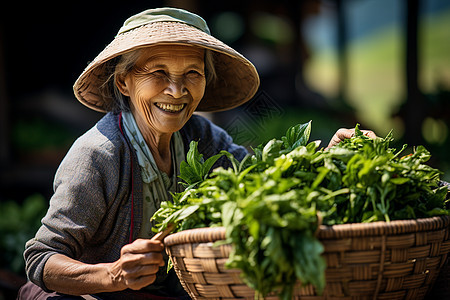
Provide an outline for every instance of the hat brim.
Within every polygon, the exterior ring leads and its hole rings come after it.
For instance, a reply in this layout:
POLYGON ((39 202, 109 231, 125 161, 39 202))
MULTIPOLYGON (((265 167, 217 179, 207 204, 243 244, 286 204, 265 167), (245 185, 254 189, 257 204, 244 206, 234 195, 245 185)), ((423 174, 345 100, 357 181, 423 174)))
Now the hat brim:
POLYGON ((106 62, 125 53, 158 44, 178 44, 195 46, 212 50, 214 57, 214 66, 217 77, 216 81, 206 86, 205 93, 197 109, 199 111, 224 111, 241 105, 253 97, 259 86, 259 77, 254 65, 239 53, 216 38, 192 26, 177 22, 154 22, 118 35, 88 66, 76 81, 73 88, 76 98, 83 104, 96 111, 104 112, 108 110, 109 105, 100 92, 100 87, 108 76, 105 66, 106 62))

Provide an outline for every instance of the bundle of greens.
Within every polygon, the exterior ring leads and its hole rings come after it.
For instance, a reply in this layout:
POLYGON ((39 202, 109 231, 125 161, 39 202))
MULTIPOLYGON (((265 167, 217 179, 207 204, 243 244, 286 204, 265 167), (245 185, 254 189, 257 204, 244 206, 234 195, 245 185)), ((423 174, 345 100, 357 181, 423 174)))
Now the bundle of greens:
POLYGON ((347 223, 385 221, 446 215, 450 213, 446 208, 445 198, 448 191, 446 187, 438 187, 440 172, 424 164, 430 157, 430 153, 422 146, 417 147, 410 155, 400 156, 407 146, 398 151, 389 147, 392 137, 392 132, 384 138, 369 139, 356 125, 355 136, 328 150, 318 149, 318 144, 314 142, 308 143, 311 127, 310 122, 291 127, 280 140, 274 139, 254 149, 254 155, 239 162, 229 153, 224 151, 204 161, 203 155, 198 152, 196 142, 191 143, 186 162, 181 165, 180 176, 187 190, 173 196, 173 202, 163 202, 152 219, 157 221, 156 231, 163 231, 168 224, 175 223, 178 231, 192 228, 222 226, 226 228, 226 243, 231 243, 233 248, 226 266, 241 269, 243 281, 256 291, 256 298, 276 291, 282 299, 291 299, 294 285, 299 281, 304 285, 313 284, 319 294, 325 286, 325 262, 321 255, 323 247, 314 234, 320 224, 331 225, 347 223), (210 168, 223 154, 231 160, 233 168, 218 168, 209 173, 210 168))

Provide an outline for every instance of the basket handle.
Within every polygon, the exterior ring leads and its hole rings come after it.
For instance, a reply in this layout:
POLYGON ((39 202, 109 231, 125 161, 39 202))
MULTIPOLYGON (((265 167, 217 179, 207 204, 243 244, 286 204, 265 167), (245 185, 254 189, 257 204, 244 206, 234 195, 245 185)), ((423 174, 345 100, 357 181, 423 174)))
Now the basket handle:
POLYGON ((170 223, 165 230, 161 231, 151 238, 151 240, 163 241, 163 239, 175 229, 176 225, 174 223, 170 223))

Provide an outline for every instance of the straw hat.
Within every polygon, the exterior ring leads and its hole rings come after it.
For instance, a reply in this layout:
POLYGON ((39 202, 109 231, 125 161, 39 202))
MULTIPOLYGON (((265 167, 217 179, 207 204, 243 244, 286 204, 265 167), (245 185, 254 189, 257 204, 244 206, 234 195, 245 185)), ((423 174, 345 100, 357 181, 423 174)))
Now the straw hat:
POLYGON ((105 99, 100 92, 99 88, 111 74, 105 66, 106 62, 125 53, 141 48, 157 44, 173 44, 192 45, 212 50, 214 58, 214 65, 217 76, 216 82, 207 86, 204 96, 196 110, 203 111, 221 111, 236 107, 251 99, 257 91, 259 84, 259 76, 253 64, 236 51, 211 35, 206 23, 202 18, 185 10, 173 8, 159 8, 144 11, 127 19, 115 38, 87 67, 76 81, 73 88, 75 95, 80 102, 92 109, 97 111, 106 112, 111 100, 105 99))

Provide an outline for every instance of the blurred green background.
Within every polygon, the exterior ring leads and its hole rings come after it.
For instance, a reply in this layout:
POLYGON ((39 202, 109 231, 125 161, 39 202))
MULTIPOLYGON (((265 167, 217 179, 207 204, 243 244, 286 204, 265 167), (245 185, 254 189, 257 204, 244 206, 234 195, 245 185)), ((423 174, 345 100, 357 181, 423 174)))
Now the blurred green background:
POLYGON ((341 127, 352 128, 357 123, 383 137, 393 128, 396 148, 405 143, 411 146, 422 144, 433 153, 430 164, 443 172, 443 180, 450 181, 450 29, 450 0, 351 0, 241 1, 164 0, 152 1, 81 1, 66 2, 62 9, 43 2, 14 2, 0 12, 0 278, 0 300, 14 298, 16 290, 25 281, 21 254, 25 241, 33 236, 47 207, 51 194, 54 173, 73 141, 96 123, 103 116, 86 108, 77 102, 72 93, 72 84, 87 65, 113 38, 125 19, 133 14, 152 7, 169 6, 181 7, 200 14, 210 26, 212 34, 242 53, 254 63, 261 77, 261 86, 256 96, 248 103, 231 111, 205 115, 230 133, 236 142, 249 147, 283 135, 288 127, 312 120, 312 140, 322 140, 322 146, 326 146, 334 132, 341 127))

